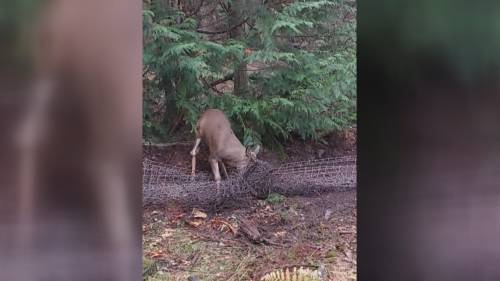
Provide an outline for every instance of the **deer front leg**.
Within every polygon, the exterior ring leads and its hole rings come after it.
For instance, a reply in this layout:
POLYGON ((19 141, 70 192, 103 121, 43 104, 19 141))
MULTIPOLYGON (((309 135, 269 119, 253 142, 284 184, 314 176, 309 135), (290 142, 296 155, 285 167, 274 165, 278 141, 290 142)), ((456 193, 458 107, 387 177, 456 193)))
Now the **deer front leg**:
POLYGON ((224 161, 221 161, 219 162, 222 168, 222 172, 223 172, 225 178, 227 179, 228 177, 227 171, 224 163, 222 162, 224 161))
POLYGON ((218 160, 214 158, 211 157, 210 159, 210 163, 214 177, 214 178, 216 182, 217 187, 221 186, 220 185, 221 177, 219 171, 218 160))
POLYGON ((191 175, 194 176, 195 176, 196 164, 196 155, 199 151, 199 145, 201 141, 201 138, 196 138, 194 147, 193 148, 190 153, 192 157, 192 171, 191 175))

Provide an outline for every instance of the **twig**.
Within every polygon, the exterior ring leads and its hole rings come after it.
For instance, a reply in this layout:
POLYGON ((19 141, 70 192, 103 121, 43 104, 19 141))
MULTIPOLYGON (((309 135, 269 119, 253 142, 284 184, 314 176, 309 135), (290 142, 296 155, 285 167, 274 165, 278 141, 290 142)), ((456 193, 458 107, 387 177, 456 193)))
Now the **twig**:
POLYGON ((229 8, 220 0, 218 1, 220 5, 225 11, 228 16, 230 13, 229 8))
POLYGON ((282 244, 275 242, 267 238, 262 238, 261 241, 262 239, 262 243, 267 245, 274 246, 282 246, 282 244))
POLYGON ((241 21, 240 23, 236 24, 228 29, 219 31, 210 31, 198 29, 196 30, 198 33, 209 34, 220 34, 227 33, 242 25, 246 23, 249 18, 248 17, 241 21))
POLYGON ((174 132, 180 124, 183 119, 183 114, 180 114, 175 120, 173 123, 173 124, 170 128, 170 133, 174 132))
MULTIPOLYGON (((240 262, 237 267, 234 271, 234 273, 233 273, 229 276, 227 280, 233 280, 233 276, 234 278, 237 274, 240 276, 236 276, 241 278, 241 276, 240 270, 241 270, 245 261, 251 257, 251 253, 249 252, 240 262)), ((249 269, 245 270, 248 271, 248 270, 249 269)), ((242 272, 245 273, 247 272, 242 272)))
POLYGON ((188 266, 188 270, 192 269, 195 266, 201 255, 201 252, 199 251, 198 250, 193 258, 191 263, 189 267, 188 266))

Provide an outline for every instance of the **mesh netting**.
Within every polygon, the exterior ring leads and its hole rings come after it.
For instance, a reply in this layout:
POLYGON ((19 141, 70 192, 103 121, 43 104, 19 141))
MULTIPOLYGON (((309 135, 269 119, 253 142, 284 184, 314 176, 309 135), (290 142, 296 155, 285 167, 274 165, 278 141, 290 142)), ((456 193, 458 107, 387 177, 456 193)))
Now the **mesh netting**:
POLYGON ((274 192, 286 195, 306 195, 323 192, 345 191, 356 187, 356 156, 344 156, 342 157, 318 159, 287 163, 275 168, 265 161, 259 160, 248 167, 243 174, 230 173, 229 178, 223 180, 218 189, 210 172, 199 171, 193 178, 189 169, 173 166, 168 166, 163 163, 146 159, 143 163, 143 205, 162 205, 172 202, 177 202, 187 206, 218 207, 225 205, 236 204, 240 205, 250 197, 264 198, 270 193, 274 192))

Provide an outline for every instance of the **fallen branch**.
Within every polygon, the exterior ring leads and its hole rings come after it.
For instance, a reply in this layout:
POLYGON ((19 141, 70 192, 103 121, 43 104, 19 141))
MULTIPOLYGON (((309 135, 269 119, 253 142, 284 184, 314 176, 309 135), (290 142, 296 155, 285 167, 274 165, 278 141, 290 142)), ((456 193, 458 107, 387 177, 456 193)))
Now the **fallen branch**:
POLYGON ((264 237, 262 235, 254 224, 246 219, 241 218, 237 221, 239 221, 239 228, 244 235, 252 242, 258 244, 264 244, 278 246, 281 244, 271 241, 271 240, 264 237))

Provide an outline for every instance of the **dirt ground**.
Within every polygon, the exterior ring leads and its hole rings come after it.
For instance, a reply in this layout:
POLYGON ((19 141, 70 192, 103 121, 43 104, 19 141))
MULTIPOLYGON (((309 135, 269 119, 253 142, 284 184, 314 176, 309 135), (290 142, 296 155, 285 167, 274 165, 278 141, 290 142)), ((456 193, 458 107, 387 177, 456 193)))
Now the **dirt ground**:
MULTIPOLYGON (((312 197, 285 197, 274 193, 264 200, 255 200, 250 207, 207 213, 203 210, 187 209, 182 206, 170 205, 159 208, 145 208, 143 214, 143 234, 144 280, 188 280, 188 276, 196 276, 200 281, 217 280, 251 280, 263 272, 289 265, 305 265, 324 266, 328 274, 328 280, 356 280, 356 192, 353 190, 344 192, 328 193, 312 197), (255 226, 262 237, 263 241, 252 241, 241 230, 241 220, 247 221, 255 226)), ((325 144, 314 144, 297 141, 286 144, 285 152, 289 156, 285 159, 269 151, 265 151, 258 157, 276 164, 285 161, 295 161, 356 153, 356 130, 349 130, 344 132, 328 136, 325 144)), ((159 148, 145 148, 144 156, 151 159, 172 162, 180 166, 190 167, 189 144, 159 148)), ((203 148, 199 163, 199 169, 210 169, 204 161, 203 148)))

